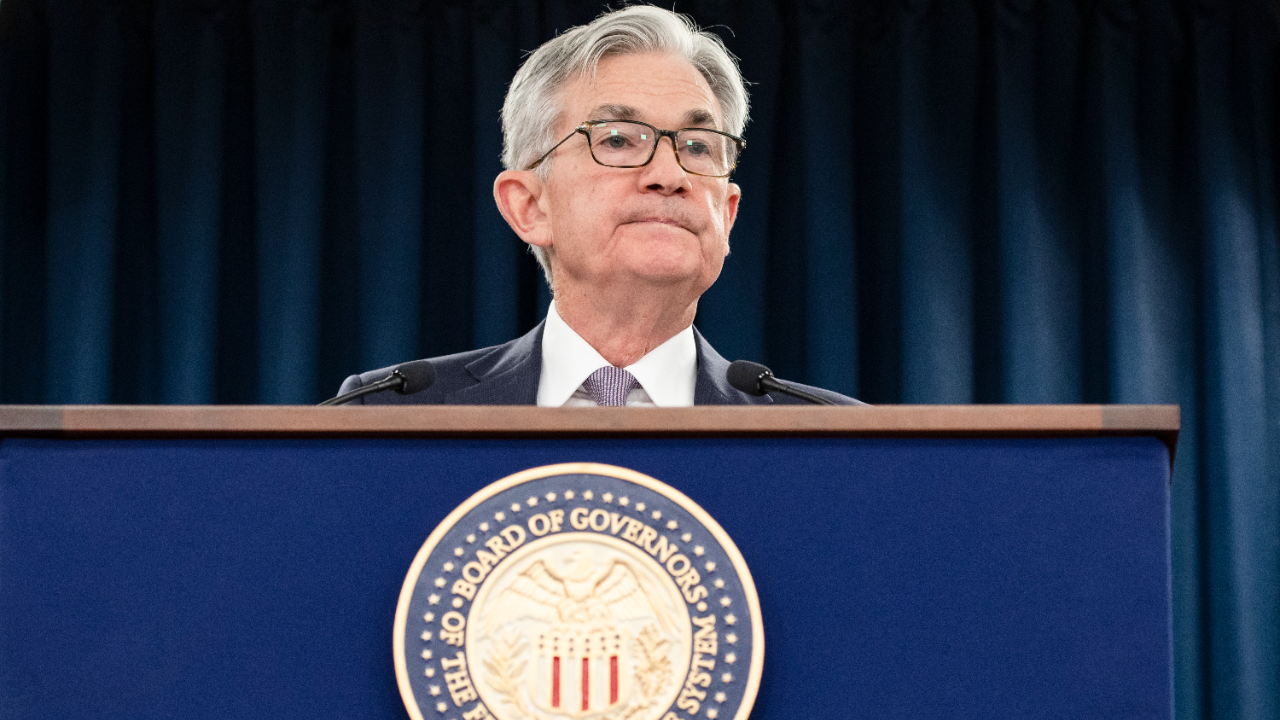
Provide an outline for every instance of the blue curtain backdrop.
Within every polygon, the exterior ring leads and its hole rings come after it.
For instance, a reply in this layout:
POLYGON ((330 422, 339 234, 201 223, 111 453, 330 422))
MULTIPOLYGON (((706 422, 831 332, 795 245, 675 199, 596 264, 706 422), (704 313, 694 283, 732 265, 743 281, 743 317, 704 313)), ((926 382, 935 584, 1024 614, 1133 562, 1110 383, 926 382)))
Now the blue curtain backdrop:
MULTIPOLYGON (((1276 6, 1266 0, 1007 0, 785 3, 706 0, 676 5, 724 36, 753 86, 749 146, 737 176, 745 197, 724 276, 702 301, 698 324, 725 355, 762 360, 782 376, 830 387, 876 403, 1179 403, 1184 411, 1173 504, 1176 699, 1179 718, 1280 718, 1280 247, 1277 228, 1280 59, 1276 6)), ((500 165, 499 106, 523 53, 602 9, 592 2, 277 0, 0 0, 0 401, 10 403, 309 403, 331 394, 347 373, 404 360, 502 342, 536 324, 548 299, 535 265, 493 207, 489 186, 500 165)))

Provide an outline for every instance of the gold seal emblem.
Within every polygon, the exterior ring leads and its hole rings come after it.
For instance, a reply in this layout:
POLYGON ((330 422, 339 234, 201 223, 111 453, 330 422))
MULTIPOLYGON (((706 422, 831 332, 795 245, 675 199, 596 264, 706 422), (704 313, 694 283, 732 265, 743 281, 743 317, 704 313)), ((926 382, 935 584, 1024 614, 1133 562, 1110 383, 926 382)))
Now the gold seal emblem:
POLYGON ((763 639, 757 594, 744 560, 724 530, 692 500, 654 478, 619 467, 587 462, 536 468, 499 480, 472 496, 434 530, 414 560, 404 584, 396 614, 394 648, 398 685, 412 718, 523 720, 681 720, 698 717, 745 720, 754 701, 763 661, 763 639))

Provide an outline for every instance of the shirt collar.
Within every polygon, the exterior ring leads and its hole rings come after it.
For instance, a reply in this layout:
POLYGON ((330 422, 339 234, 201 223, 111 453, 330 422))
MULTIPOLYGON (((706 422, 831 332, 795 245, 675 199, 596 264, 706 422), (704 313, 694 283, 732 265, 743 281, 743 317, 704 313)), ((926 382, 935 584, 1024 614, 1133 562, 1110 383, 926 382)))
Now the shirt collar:
MULTIPOLYGON (((542 363, 537 405, 544 407, 561 407, 592 373, 610 364, 559 316, 553 301, 548 311, 542 339, 542 363)), ((660 407, 692 406, 697 375, 697 352, 692 327, 690 325, 625 369, 632 373, 655 404, 660 407)))

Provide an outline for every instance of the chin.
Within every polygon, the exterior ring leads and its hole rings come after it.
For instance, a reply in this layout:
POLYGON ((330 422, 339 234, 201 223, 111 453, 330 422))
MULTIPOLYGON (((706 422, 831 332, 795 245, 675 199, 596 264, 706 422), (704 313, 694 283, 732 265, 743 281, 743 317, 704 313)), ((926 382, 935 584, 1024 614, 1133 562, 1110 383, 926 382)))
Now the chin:
POLYGON ((634 249, 637 250, 630 259, 629 265, 641 274, 660 276, 685 277, 701 272, 702 256, 686 243, 674 245, 669 243, 647 243, 634 249))
MULTIPOLYGON (((663 258, 651 256, 642 261, 631 265, 634 276, 643 278, 653 285, 683 285, 697 284, 708 275, 708 269, 703 265, 701 257, 693 258, 663 258)), ((713 281, 719 270, 711 276, 713 281)))
POLYGON ((644 223, 642 231, 626 239, 628 257, 622 264, 631 268, 632 274, 656 282, 684 283, 705 273, 705 259, 700 237, 684 229, 668 225, 653 223, 644 223))

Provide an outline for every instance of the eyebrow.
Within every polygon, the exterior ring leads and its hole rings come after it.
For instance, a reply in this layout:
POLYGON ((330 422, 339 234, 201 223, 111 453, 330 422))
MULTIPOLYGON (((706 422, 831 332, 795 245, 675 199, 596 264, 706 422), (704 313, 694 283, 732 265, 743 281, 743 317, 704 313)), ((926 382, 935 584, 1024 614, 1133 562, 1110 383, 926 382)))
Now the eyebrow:
POLYGON ((694 109, 685 113, 684 120, 687 126, 715 126, 715 118, 710 112, 704 109, 694 109))
MULTIPOLYGON (((591 114, 592 119, 609 119, 641 121, 641 114, 635 107, 619 104, 602 104, 594 109, 591 114)), ((715 117, 711 112, 705 109, 698 108, 687 111, 683 117, 684 127, 705 126, 715 127, 715 117)))
POLYGON ((591 118, 600 119, 639 120, 639 114, 638 110, 630 106, 615 104, 605 104, 596 107, 591 114, 591 118))

